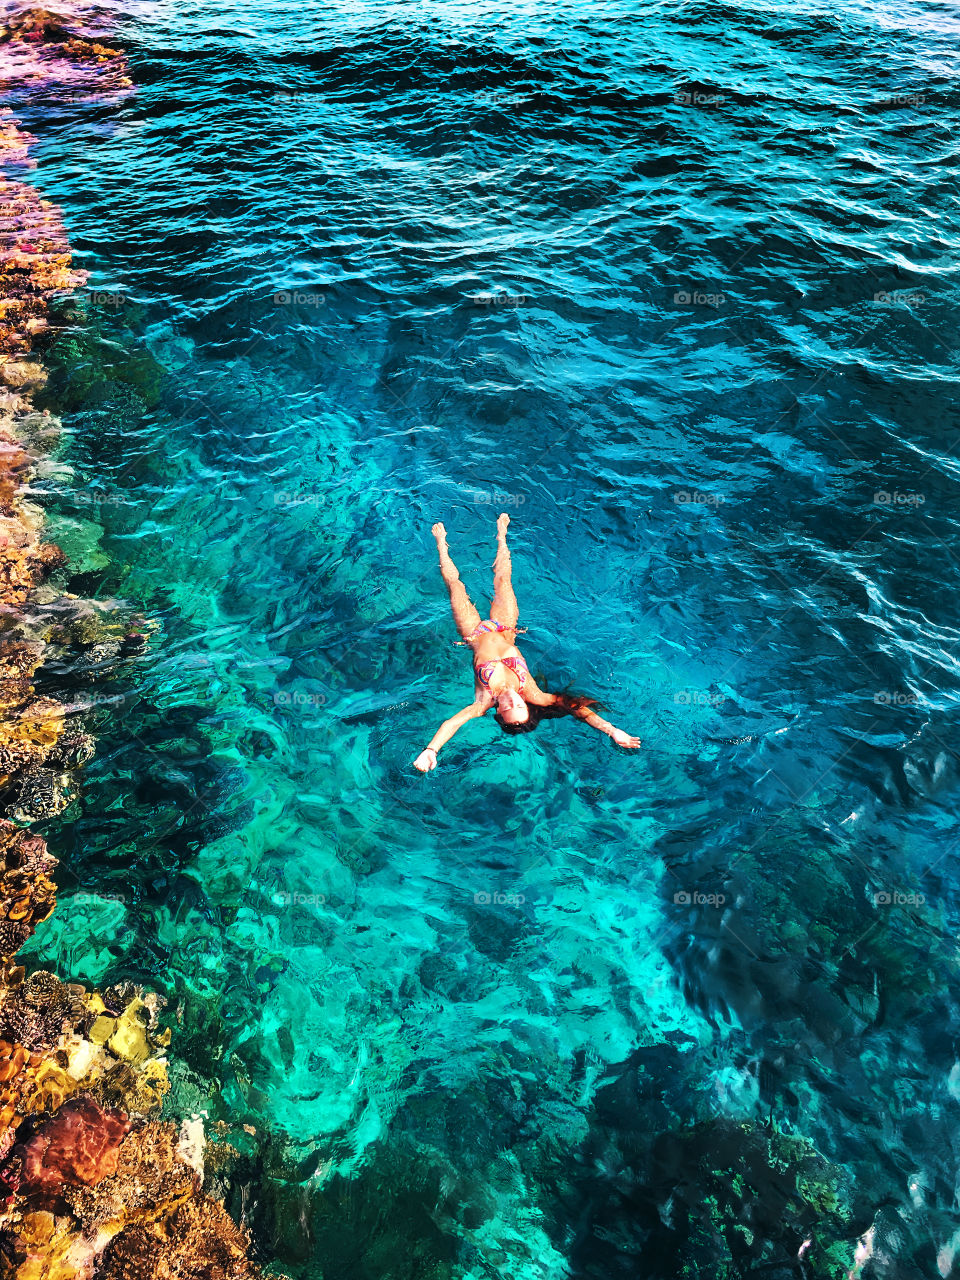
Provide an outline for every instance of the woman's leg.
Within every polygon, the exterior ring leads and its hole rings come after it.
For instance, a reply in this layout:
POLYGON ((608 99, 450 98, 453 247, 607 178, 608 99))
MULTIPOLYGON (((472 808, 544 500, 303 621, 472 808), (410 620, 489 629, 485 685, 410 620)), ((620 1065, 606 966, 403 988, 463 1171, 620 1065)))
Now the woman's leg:
POLYGON ((518 604, 512 586, 512 567, 511 558, 506 539, 507 528, 511 518, 506 514, 501 514, 498 518, 497 526, 498 548, 494 564, 494 594, 490 614, 491 619, 511 628, 515 628, 518 620, 518 604))
POLYGON ((481 621, 479 613, 471 601, 459 577, 458 571, 448 552, 445 529, 442 523, 437 523, 432 528, 439 554, 441 574, 448 589, 454 620, 461 637, 465 639, 474 631, 481 621))

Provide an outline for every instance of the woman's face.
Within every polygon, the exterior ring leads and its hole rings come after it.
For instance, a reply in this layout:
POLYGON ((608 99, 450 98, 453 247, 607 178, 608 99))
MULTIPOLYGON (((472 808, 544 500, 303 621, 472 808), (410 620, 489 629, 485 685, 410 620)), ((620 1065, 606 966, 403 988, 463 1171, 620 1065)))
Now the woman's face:
POLYGON ((497 702, 497 710, 504 723, 517 724, 525 722, 529 717, 529 712, 525 701, 516 690, 505 690, 498 695, 497 702))

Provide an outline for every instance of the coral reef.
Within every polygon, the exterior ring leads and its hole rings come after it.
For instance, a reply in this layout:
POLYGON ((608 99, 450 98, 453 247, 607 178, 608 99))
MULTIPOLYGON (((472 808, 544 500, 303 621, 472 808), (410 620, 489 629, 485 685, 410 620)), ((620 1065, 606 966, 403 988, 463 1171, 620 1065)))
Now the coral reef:
POLYGON ((260 1271, 245 1259, 249 1244, 246 1232, 234 1223, 220 1203, 201 1192, 199 1177, 178 1151, 176 1126, 154 1122, 135 1124, 124 1137, 119 1131, 120 1121, 103 1121, 94 1104, 75 1105, 68 1114, 83 1118, 82 1140, 91 1144, 91 1158, 74 1162, 66 1155, 69 1177, 55 1185, 37 1186, 22 1213, 7 1215, 16 1230, 8 1237, 5 1262, 9 1274, 20 1280, 61 1280, 81 1276, 106 1280, 180 1280, 187 1277, 202 1277, 206 1280, 254 1280, 260 1271))
POLYGON ((57 862, 47 851, 43 840, 7 821, 0 821, 0 957, 4 963, 17 953, 38 924, 52 914, 56 898, 56 888, 49 876, 57 862))
MULTIPOLYGON (((19 949, 55 908, 54 859, 39 836, 0 816, 0 1275, 29 1280, 202 1276, 209 1280, 252 1280, 260 1271, 247 1260, 249 1237, 202 1187, 206 1138, 200 1118, 186 1119, 182 1127, 152 1119, 170 1088, 166 1055, 171 1033, 160 1025, 162 998, 125 982, 96 993, 44 971, 28 974, 14 962, 19 949)), ((88 685, 143 649, 151 626, 122 602, 82 600, 67 592, 69 559, 75 572, 98 562, 79 545, 65 549, 44 540, 44 514, 26 499, 26 485, 58 434, 58 419, 30 402, 55 373, 47 397, 60 411, 122 391, 144 405, 157 402, 162 370, 147 354, 122 357, 85 334, 51 340, 51 304, 86 279, 74 267, 58 210, 28 185, 0 176, 0 810, 22 822, 59 813, 70 800, 69 774, 91 756, 95 744, 83 721, 85 698, 69 702, 37 692, 34 681, 40 671, 74 687, 88 685)), ((6 16, 0 31, 0 81, 115 94, 130 87, 124 54, 64 18, 39 8, 6 16)), ((0 165, 31 165, 30 142, 9 111, 0 110, 0 165)))
POLYGON ((575 1271, 588 1265, 612 1279, 673 1275, 694 1278, 796 1273, 827 1280, 844 1274, 854 1254, 856 1227, 870 1210, 849 1168, 825 1156, 806 1137, 783 1130, 771 1117, 760 1123, 718 1114, 691 1115, 690 1093, 684 1078, 684 1050, 678 1042, 637 1049, 626 1061, 609 1070, 590 1107, 588 1133, 563 1170, 547 1172, 543 1182, 551 1188, 559 1207, 550 1226, 575 1271), (583 1207, 575 1240, 565 1211, 572 1203, 583 1207))
MULTIPOLYGON (((52 298, 81 284, 86 274, 74 270, 59 211, 32 188, 18 181, 0 177, 0 382, 10 389, 0 397, 0 704, 4 713, 0 731, 0 804, 25 819, 52 815, 65 807, 68 794, 61 777, 63 770, 89 753, 87 744, 75 741, 58 754, 56 747, 65 730, 65 709, 53 699, 36 697, 30 680, 45 658, 42 634, 36 636, 22 608, 67 560, 61 548, 43 540, 43 514, 23 498, 23 488, 41 447, 57 433, 52 415, 39 413, 29 404, 28 394, 45 383, 46 375, 36 353, 48 326, 52 298)), ((42 46, 49 16, 31 10, 16 17, 0 36, 0 48, 21 42, 42 46)), ((0 119, 0 161, 21 160, 30 140, 7 114, 0 119)))
POLYGON ((0 82, 13 82, 22 87, 43 87, 53 82, 62 90, 72 90, 86 98, 102 94, 113 96, 131 88, 127 62, 123 52, 97 39, 97 31, 78 31, 76 21, 38 7, 6 15, 0 35, 0 82))

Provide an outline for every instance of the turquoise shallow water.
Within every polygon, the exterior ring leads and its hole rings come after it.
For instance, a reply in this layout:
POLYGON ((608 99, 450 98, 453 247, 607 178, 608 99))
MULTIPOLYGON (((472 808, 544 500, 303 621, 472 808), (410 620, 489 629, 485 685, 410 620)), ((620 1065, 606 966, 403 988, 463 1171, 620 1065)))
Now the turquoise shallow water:
POLYGON ((59 205, 90 284, 86 327, 102 344, 65 353, 57 382, 73 479, 49 476, 43 498, 80 570, 76 588, 138 601, 159 624, 148 657, 102 694, 100 746, 77 804, 44 832, 61 860, 59 909, 33 940, 31 958, 89 982, 134 978, 168 994, 178 1059, 172 1109, 254 1126, 260 1136, 226 1194, 252 1224, 260 1251, 297 1276, 839 1276, 859 1259, 866 1276, 952 1275, 957 1219, 957 625, 955 359, 958 28, 950 6, 666 5, 449 6, 222 4, 110 9, 138 88, 120 104, 7 98, 38 138, 36 184, 59 205), (427 778, 409 765, 438 722, 471 697, 428 530, 442 518, 470 592, 485 600, 497 510, 509 510, 526 655, 550 686, 593 692, 645 746, 629 756, 568 721, 509 739, 491 722, 465 728, 427 778))

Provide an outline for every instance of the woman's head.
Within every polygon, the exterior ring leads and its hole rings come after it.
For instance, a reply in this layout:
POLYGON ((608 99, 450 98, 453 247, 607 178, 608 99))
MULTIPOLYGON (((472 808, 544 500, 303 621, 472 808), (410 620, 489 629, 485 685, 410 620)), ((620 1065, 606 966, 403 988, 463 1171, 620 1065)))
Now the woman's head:
POLYGON ((556 703, 546 706, 527 702, 515 690, 506 690, 495 698, 495 719, 502 730, 510 735, 532 732, 544 718, 557 718, 571 714, 580 709, 599 705, 595 699, 576 695, 560 694, 556 703), (517 708, 516 703, 522 704, 517 708))
POLYGON ((504 689, 495 697, 496 716, 501 725, 519 727, 527 722, 529 718, 529 707, 525 700, 516 689, 504 689))
POLYGON ((503 731, 509 734, 518 734, 527 733, 535 729, 542 718, 544 709, 534 704, 523 703, 526 714, 516 719, 508 719, 504 713, 501 701, 498 699, 495 715, 496 722, 503 731))

